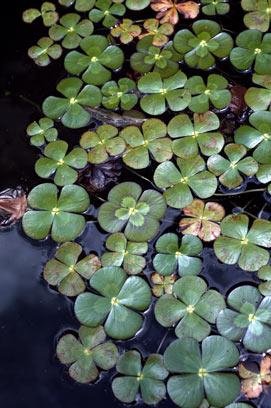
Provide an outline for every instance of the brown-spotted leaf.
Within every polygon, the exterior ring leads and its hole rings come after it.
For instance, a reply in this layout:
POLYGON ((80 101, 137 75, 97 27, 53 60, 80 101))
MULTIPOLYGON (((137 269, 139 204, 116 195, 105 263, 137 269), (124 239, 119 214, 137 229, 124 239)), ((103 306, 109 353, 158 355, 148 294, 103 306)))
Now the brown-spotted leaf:
POLYGON ((27 200, 23 190, 20 188, 14 189, 8 188, 1 192, 0 193, 0 225, 3 226, 11 225, 13 224, 24 215, 27 207, 27 200))
POLYGON ((239 375, 242 379, 241 384, 241 392, 243 392, 247 398, 257 398, 261 393, 263 389, 261 378, 260 374, 246 369, 243 363, 242 362, 239 366, 239 375))
POLYGON ((187 1, 187 2, 179 4, 176 5, 176 7, 179 12, 179 13, 183 14, 184 18, 188 18, 192 19, 196 18, 199 13, 199 4, 198 4, 193 1, 187 1))
POLYGON ((201 228, 198 234, 199 238, 204 241, 207 242, 209 242, 214 240, 218 237, 220 236, 221 230, 219 225, 212 222, 203 220, 202 223, 201 228))

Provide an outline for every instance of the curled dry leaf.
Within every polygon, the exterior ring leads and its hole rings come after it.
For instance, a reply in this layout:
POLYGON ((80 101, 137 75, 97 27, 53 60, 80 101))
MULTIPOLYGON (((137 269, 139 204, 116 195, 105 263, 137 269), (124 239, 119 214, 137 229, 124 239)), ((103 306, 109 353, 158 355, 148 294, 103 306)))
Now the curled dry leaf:
POLYGON ((241 363, 239 366, 239 375, 242 379, 241 384, 241 390, 247 398, 252 399, 257 398, 263 391, 267 392, 267 387, 271 381, 271 357, 268 353, 261 361, 260 366, 260 372, 251 371, 245 367, 245 364, 241 363))
POLYGON ((193 1, 181 2, 178 0, 152 0, 151 8, 155 11, 159 13, 155 16, 160 19, 161 24, 165 23, 169 23, 174 25, 178 23, 179 19, 178 13, 180 13, 185 17, 183 18, 188 18, 192 19, 196 18, 199 13, 199 5, 193 1))
POLYGON ((189 234, 197 236, 204 241, 208 242, 216 239, 220 234, 220 226, 216 223, 223 219, 225 215, 225 211, 223 207, 219 204, 214 202, 209 202, 205 204, 202 200, 198 199, 194 199, 193 203, 189 206, 182 208, 185 215, 192 218, 182 218, 179 224, 183 234, 189 234))
POLYGON ((79 172, 78 181, 88 192, 92 193, 99 192, 105 190, 108 185, 112 182, 117 181, 119 176, 121 175, 123 164, 121 159, 109 158, 106 162, 98 164, 91 164, 89 163, 85 169, 79 172))
POLYGON ((0 226, 6 226, 14 224, 15 222, 23 216, 26 210, 27 206, 27 201, 26 196, 22 188, 19 187, 15 189, 8 188, 1 192, 0 193, 0 226))
POLYGON ((245 104, 244 96, 247 90, 246 88, 239 84, 235 84, 237 85, 232 86, 230 90, 232 96, 231 101, 229 105, 230 110, 235 114, 240 115, 242 112, 247 106, 246 102, 245 104))

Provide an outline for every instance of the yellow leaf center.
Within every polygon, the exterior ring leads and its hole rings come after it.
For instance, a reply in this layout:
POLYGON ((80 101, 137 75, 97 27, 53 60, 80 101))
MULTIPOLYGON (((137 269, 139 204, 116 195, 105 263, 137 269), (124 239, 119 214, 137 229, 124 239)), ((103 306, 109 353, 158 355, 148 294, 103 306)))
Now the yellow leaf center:
POLYGON ((163 95, 167 94, 167 89, 163 88, 164 89, 161 89, 160 93, 163 95))
POLYGON ((242 246, 243 245, 247 245, 248 243, 248 239, 244 237, 241 241, 242 246))
POLYGON ((204 93, 207 95, 208 95, 212 92, 208 89, 207 90, 206 89, 204 93))
POLYGON ((140 381, 144 379, 144 375, 140 373, 137 375, 137 380, 140 381))
POLYGON ((264 133, 262 136, 264 140, 269 140, 270 139, 270 135, 268 133, 264 133))
POLYGON ((59 166, 64 164, 64 160, 62 159, 58 161, 57 164, 58 166, 59 164, 59 166))
POLYGON ((198 374, 200 377, 206 376, 207 374, 207 373, 206 369, 202 368, 200 368, 198 374))
POLYGON ((70 104, 73 104, 77 103, 77 99, 75 98, 71 98, 70 100, 70 104))
POLYGON ((98 58, 94 56, 91 58, 91 62, 97 62, 98 60, 98 58))
POLYGON ((234 162, 231 162, 230 167, 232 168, 234 168, 238 165, 234 162))
POLYGON ((207 42, 203 40, 204 41, 201 41, 199 45, 202 47, 203 47, 207 46, 207 42))
POLYGON ((52 215, 55 215, 59 214, 59 209, 57 208, 53 208, 51 212, 52 215))
POLYGON ((257 318, 254 314, 249 314, 248 319, 251 323, 252 322, 258 319, 257 318))
POLYGON ((262 50, 258 48, 256 48, 255 47, 254 54, 260 54, 262 50))
POLYGON ((189 178, 185 177, 181 179, 181 183, 186 184, 187 184, 188 180, 188 179, 189 178))
POLYGON ((182 254, 182 253, 178 251, 175 253, 175 257, 178 258, 183 255, 182 254))
POLYGON ((114 296, 111 300, 111 303, 113 306, 118 304, 119 302, 119 300, 115 297, 114 296))
POLYGON ((106 10, 105 12, 104 10, 104 15, 109 15, 110 14, 108 10, 106 10))
POLYGON ((123 92, 119 92, 118 91, 117 96, 119 99, 122 95, 123 97, 123 92))
POLYGON ((194 312, 195 308, 194 306, 190 305, 189 306, 188 305, 186 309, 187 311, 187 312, 191 314, 192 313, 194 312))

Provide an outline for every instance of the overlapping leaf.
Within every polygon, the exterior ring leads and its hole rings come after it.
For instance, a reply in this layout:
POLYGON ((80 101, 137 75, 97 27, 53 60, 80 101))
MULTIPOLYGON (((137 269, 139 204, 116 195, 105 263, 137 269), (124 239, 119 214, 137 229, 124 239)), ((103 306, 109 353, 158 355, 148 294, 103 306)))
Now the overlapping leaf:
POLYGON ((126 10, 125 6, 122 4, 116 4, 112 3, 112 0, 97 0, 95 3, 95 8, 92 8, 92 9, 89 14, 89 19, 94 22, 97 23, 101 21, 102 21, 103 26, 107 27, 111 27, 117 24, 118 22, 118 17, 123 16, 126 10))
POLYGON ((137 25, 133 24, 133 21, 129 19, 123 19, 122 23, 121 23, 117 26, 111 29, 111 35, 114 37, 119 37, 121 42, 125 44, 127 44, 131 42, 134 38, 139 36, 141 32, 141 28, 137 25))
POLYGON ((139 37, 139 39, 143 38, 147 36, 151 36, 152 40, 152 45, 155 46, 162 46, 167 44, 169 40, 168 36, 169 36, 174 32, 174 28, 172 24, 168 23, 161 24, 159 27, 159 20, 152 18, 149 19, 145 20, 143 26, 147 33, 141 34, 139 37))
POLYGON ((271 346, 271 298, 269 297, 262 298, 261 294, 254 286, 244 285, 237 288, 230 292, 227 301, 231 309, 224 309, 218 314, 217 321, 217 328, 221 334, 231 340, 236 341, 242 340, 243 343, 246 349, 256 352, 266 352, 271 346))
POLYGON ((50 2, 43 2, 41 6, 41 10, 34 8, 29 9, 25 10, 22 17, 24 22, 27 23, 31 23, 39 17, 41 16, 43 23, 46 27, 49 27, 56 23, 59 17, 58 13, 56 12, 56 8, 54 4, 50 2))
POLYGON ((179 12, 185 18, 196 18, 199 12, 199 6, 196 2, 192 1, 188 1, 182 2, 179 0, 151 0, 151 6, 153 10, 157 12, 156 18, 160 19, 161 23, 170 23, 174 25, 178 23, 179 19, 179 12))

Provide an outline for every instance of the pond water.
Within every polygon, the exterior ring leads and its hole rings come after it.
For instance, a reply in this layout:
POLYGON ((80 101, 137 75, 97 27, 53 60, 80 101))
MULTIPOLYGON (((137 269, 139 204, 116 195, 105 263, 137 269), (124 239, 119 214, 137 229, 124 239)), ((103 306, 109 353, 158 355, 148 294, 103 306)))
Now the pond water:
MULTIPOLYGON (((56 243, 49 239, 39 242, 26 238, 19 221, 17 225, 0 230, 0 405, 6 408, 31 408, 35 406, 42 408, 81 408, 85 406, 120 408, 126 406, 115 398, 111 390, 111 379, 116 371, 103 372, 96 383, 91 385, 81 385, 72 381, 69 377, 65 368, 57 359, 55 353, 56 343, 63 332, 77 330, 80 326, 73 313, 73 301, 66 298, 49 287, 41 276, 44 264, 55 255, 56 243)), ((56 83, 63 77, 62 64, 58 61, 46 68, 37 68, 27 56, 27 49, 37 41, 42 35, 41 25, 35 23, 30 27, 22 23, 21 18, 22 11, 41 2, 26 0, 15 6, 11 3, 6 5, 5 19, 16 29, 16 35, 7 35, 6 52, 0 75, 1 93, 0 101, 1 123, 0 152, 0 190, 21 185, 28 190, 40 182, 34 171, 34 166, 37 156, 37 150, 29 145, 24 130, 30 122, 40 117, 39 107, 46 96, 54 93, 56 83)), ((224 296, 239 282, 252 282, 255 286, 257 281, 256 274, 243 271, 236 265, 231 266, 222 264, 217 260, 210 245, 205 245, 201 276, 207 280, 210 288, 217 288, 224 296)), ((120 351, 135 348, 141 351, 144 357, 151 352, 156 352, 166 332, 169 332, 160 351, 164 352, 167 346, 175 337, 172 330, 164 329, 154 320, 152 306, 145 314, 145 322, 143 328, 136 337, 128 341, 116 341, 120 351)), ((76 241, 82 245, 86 253, 93 252, 100 256, 106 239, 108 235, 90 222, 83 233, 76 241)), ((253 200, 246 210, 256 215, 265 202, 264 196, 249 195, 217 200, 225 206, 229 214, 233 207, 245 205, 248 201, 253 200)), ((159 232, 178 232, 178 225, 171 223, 179 219, 179 211, 169 209, 165 217, 168 221, 163 222, 159 232)), ((253 401, 256 407, 267 408, 271 406, 271 399, 267 393, 259 400, 253 401)), ((152 264, 153 251, 149 251, 147 258, 148 265, 144 271, 147 279, 153 271, 152 264)), ((69 141, 83 132, 66 130, 60 135, 69 141)), ((119 180, 134 180, 141 182, 126 169, 119 180)), ((158 405, 162 408, 170 408, 175 406, 168 398, 158 405)), ((263 215, 266 219, 270 219, 270 205, 268 204, 263 215)), ((242 355, 247 358, 247 352, 240 347, 242 355)), ((246 81, 245 77, 240 77, 241 84, 245 85, 246 81)), ((94 205, 90 210, 93 215, 97 212, 94 205)), ((249 187, 253 188, 256 182, 249 182, 249 187)), ((150 188, 147 183, 141 185, 145 188, 150 188)), ((151 241, 150 249, 158 236, 151 241)), ((137 406, 146 406, 138 401, 137 406)), ((246 401, 241 395, 238 400, 246 401)), ((151 169, 146 172, 151 176, 151 169)))

